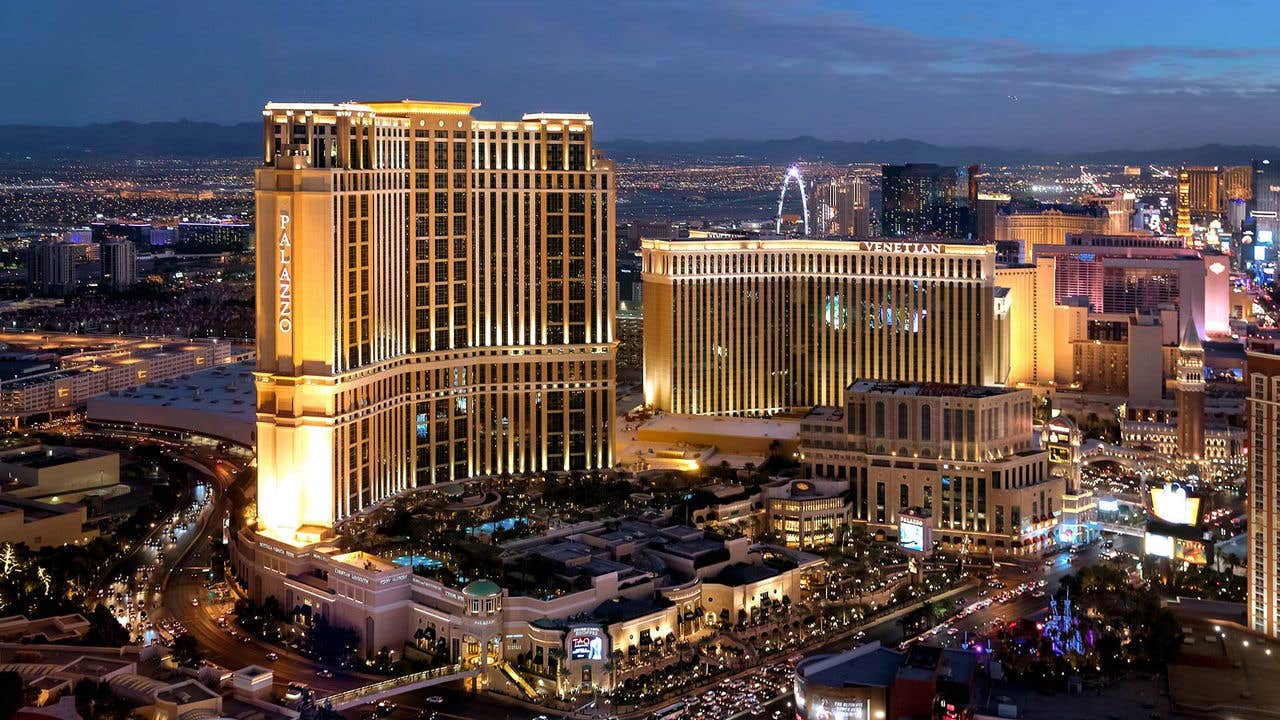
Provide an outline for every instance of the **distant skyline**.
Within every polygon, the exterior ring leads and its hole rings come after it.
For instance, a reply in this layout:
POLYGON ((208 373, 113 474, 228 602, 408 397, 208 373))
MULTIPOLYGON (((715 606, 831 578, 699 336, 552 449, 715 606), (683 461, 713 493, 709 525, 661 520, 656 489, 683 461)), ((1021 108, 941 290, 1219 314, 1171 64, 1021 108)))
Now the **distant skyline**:
POLYGON ((499 2, 255 2, 228 0, 207 4, 128 1, 117 4, 58 1, 0 4, 0 92, 8 109, 0 122, 60 125, 187 118, 229 124, 256 120, 266 100, 431 99, 478 101, 477 117, 506 118, 541 110, 592 113, 602 139, 788 138, 802 135, 841 140, 912 138, 944 145, 976 144, 1061 151, 1164 148, 1212 143, 1280 145, 1280 43, 1265 29, 1275 5, 1258 0, 1242 0, 1220 8, 1189 0, 1031 4, 997 0, 845 3, 819 0, 569 3, 499 2))

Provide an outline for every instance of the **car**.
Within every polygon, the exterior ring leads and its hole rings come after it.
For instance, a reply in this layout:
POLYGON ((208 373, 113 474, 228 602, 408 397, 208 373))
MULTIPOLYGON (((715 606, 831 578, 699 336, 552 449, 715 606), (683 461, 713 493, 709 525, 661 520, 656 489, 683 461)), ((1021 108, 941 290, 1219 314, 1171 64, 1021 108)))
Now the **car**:
POLYGON ((323 678, 333 678, 334 674, 331 670, 325 669, 321 669, 316 672, 316 676, 323 678))
POLYGON ((271 651, 265 654, 265 660, 273 662, 279 659, 279 654, 273 651, 271 651))
POLYGON ((1051 567, 1054 563, 1054 559, 1052 558, 1046 558, 1043 564, 1047 567, 1051 567))
POLYGON ((444 701, 444 697, 436 695, 438 696, 431 696, 426 699, 426 702, 432 704, 442 704, 444 701))

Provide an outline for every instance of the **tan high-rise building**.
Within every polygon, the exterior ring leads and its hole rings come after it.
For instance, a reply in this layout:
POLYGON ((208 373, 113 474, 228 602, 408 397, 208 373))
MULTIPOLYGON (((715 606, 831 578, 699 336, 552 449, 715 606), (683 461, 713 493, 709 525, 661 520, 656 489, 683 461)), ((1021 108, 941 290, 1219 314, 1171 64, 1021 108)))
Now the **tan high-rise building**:
POLYGON ((257 172, 258 526, 284 539, 313 540, 340 519, 410 487, 491 474, 610 467, 615 365, 613 270, 615 262, 613 167, 592 152, 592 122, 587 115, 535 114, 510 123, 473 120, 473 104, 407 101, 363 104, 269 104, 264 111, 263 166, 257 172))
POLYGON ((1248 565, 1248 625, 1254 631, 1276 637, 1280 636, 1280 429, 1280 355, 1250 351, 1247 360, 1248 406, 1248 461, 1247 484, 1248 547, 1246 552, 1248 565))
POLYGON ((1024 247, 1024 257, 1027 262, 1033 261, 1036 245, 1064 245, 1068 234, 1102 234, 1109 228, 1110 216, 1105 208, 1095 207, 1067 213, 1057 208, 1029 211, 1019 211, 1015 209, 1005 212, 997 212, 995 216, 995 238, 996 242, 1021 240, 1024 247))
POLYGON ((996 286, 1007 290, 1009 302, 1009 326, 1010 366, 1007 381, 1009 385, 1049 386, 1055 383, 1057 329, 1055 301, 1055 280, 1056 262, 1053 257, 1039 259, 1038 263, 996 267, 994 279, 996 286))
POLYGON ((921 241, 852 241, 785 239, 695 239, 676 241, 642 240, 642 274, 644 285, 645 401, 656 408, 675 413, 761 415, 822 404, 840 404, 846 386, 856 378, 975 384, 1002 384, 1009 371, 1001 334, 1008 331, 1007 304, 997 300, 994 283, 994 246, 921 241))

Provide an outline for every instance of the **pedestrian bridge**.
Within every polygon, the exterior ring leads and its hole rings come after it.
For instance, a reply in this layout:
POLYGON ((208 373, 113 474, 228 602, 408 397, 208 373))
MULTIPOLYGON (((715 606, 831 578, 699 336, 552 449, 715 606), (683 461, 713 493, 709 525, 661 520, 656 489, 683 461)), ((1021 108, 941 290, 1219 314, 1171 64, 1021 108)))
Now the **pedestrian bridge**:
POLYGON ((481 671, 477 668, 465 668, 460 665, 451 665, 414 673, 343 691, 322 699, 318 704, 334 711, 341 711, 363 704, 372 703, 407 692, 464 679, 477 677, 481 671))
POLYGON ((1143 537, 1145 533, 1144 528, 1114 523, 1099 522, 1097 527, 1102 531, 1131 536, 1138 537, 1143 537))

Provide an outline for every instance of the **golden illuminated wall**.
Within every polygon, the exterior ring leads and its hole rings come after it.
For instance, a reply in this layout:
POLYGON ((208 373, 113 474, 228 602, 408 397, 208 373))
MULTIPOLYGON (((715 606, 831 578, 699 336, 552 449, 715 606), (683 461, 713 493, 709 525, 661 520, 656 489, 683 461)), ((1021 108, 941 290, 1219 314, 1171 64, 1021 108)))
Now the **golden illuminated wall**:
POLYGON ((578 115, 530 115, 518 122, 480 122, 469 117, 474 104, 405 101, 362 105, 272 104, 264 112, 264 167, 257 171, 259 520, 262 526, 288 538, 301 526, 329 527, 337 520, 409 487, 488 474, 600 468, 612 465, 611 425, 615 376, 613 167, 592 154, 590 117, 578 115))
POLYGON ((993 312, 994 249, 990 246, 911 242, 786 240, 715 240, 665 241, 642 241, 645 312, 645 403, 670 412, 712 414, 764 414, 839 401, 852 379, 869 378, 985 384, 998 383, 993 312))
POLYGON ((1009 290, 1009 333, 1010 367, 1007 384, 1015 386, 1021 384, 1040 386, 1051 385, 1055 381, 1056 342, 1055 299, 1055 259, 1043 258, 1034 265, 1000 267, 995 270, 995 285, 1009 290))
POLYGON ((1025 258, 1027 262, 1033 261, 1035 246, 1044 244, 1061 245, 1065 243, 1066 235, 1075 233, 1100 234, 1107 232, 1109 217, 1066 213, 1053 209, 1031 213, 997 213, 995 220, 995 241, 1020 240, 1024 242, 1025 258))

